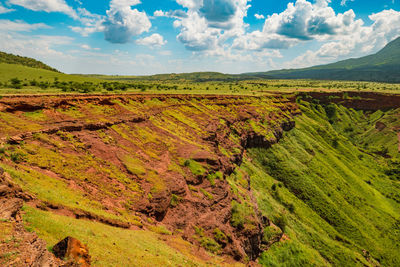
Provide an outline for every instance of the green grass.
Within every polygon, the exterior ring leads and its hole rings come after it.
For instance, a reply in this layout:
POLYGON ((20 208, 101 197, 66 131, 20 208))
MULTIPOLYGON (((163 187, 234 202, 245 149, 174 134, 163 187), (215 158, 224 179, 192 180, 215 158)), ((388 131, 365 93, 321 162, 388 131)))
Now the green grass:
POLYGON ((96 82, 100 82, 101 80, 95 78, 85 77, 78 75, 72 75, 60 73, 48 70, 13 64, 0 63, 0 82, 4 82, 8 81, 13 78, 18 78, 23 81, 33 80, 40 81, 44 81, 53 82, 55 78, 61 81, 67 81, 82 82, 89 81, 96 82))
MULTIPOLYGON (((24 206, 24 221, 28 228, 37 232, 39 236, 45 240, 50 248, 51 247, 67 236, 72 236, 82 241, 83 243, 88 244, 93 266, 146 266, 150 263, 155 266, 201 266, 206 265, 201 260, 187 256, 179 251, 169 246, 164 241, 160 240, 160 235, 150 231, 121 229, 85 220, 79 220, 42 211, 30 207, 24 206)), ((177 240, 171 240, 171 242, 182 243, 186 249, 191 245, 186 242, 177 240)))
POLYGON ((183 166, 188 167, 190 171, 191 171, 193 175, 204 175, 206 173, 206 169, 199 163, 193 160, 189 159, 184 161, 183 166))
MULTIPOLYGON (((358 143, 365 136, 364 128, 374 128, 374 123, 369 120, 377 116, 338 107, 335 119, 329 123, 324 107, 304 102, 302 107, 303 115, 296 118, 296 128, 285 134, 284 138, 270 149, 251 148, 248 154, 254 161, 247 161, 241 166, 250 176, 251 184, 258 202, 259 209, 289 236, 291 242, 277 243, 262 255, 260 262, 267 266, 343 266, 372 265, 378 262, 384 266, 398 266, 400 262, 398 251, 400 232, 398 227, 400 220, 398 211, 400 206, 395 197, 399 190, 399 183, 385 175, 387 159, 364 150, 358 143), (363 249, 371 254, 370 263, 363 255, 363 249), (350 123, 355 131, 345 130, 350 123)), ((367 135, 376 141, 385 138, 392 140, 386 144, 391 145, 393 140, 380 132, 372 132, 367 135)), ((392 117, 397 113, 388 112, 385 116, 392 117)))
POLYGON ((3 52, 0 52, 0 61, 1 63, 14 64, 31 67, 33 68, 44 69, 57 72, 57 70, 43 63, 32 58, 24 57, 11 54, 3 52))
POLYGON ((11 175, 12 179, 26 191, 33 194, 41 200, 56 204, 60 204, 68 207, 81 209, 106 217, 115 219, 124 220, 122 217, 113 215, 104 211, 102 206, 99 202, 91 200, 83 195, 81 192, 71 189, 64 181, 52 178, 27 167, 22 168, 18 170, 4 164, 0 164, 1 167, 11 175))
POLYGON ((130 157, 131 156, 126 156, 123 158, 123 162, 129 173, 139 176, 142 176, 146 174, 146 170, 143 166, 143 164, 139 159, 130 157))

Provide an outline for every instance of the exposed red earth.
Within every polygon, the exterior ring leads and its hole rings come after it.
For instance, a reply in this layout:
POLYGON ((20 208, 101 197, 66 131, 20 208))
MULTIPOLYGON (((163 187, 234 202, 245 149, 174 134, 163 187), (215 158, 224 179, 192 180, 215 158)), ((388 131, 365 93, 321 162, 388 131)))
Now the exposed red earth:
POLYGON ((324 92, 308 92, 299 94, 300 96, 305 97, 309 96, 313 99, 319 99, 323 104, 332 103, 340 104, 346 107, 351 108, 362 110, 371 110, 369 111, 383 110, 396 108, 400 108, 400 95, 382 93, 366 92, 358 92, 351 91, 347 92, 334 92, 330 93, 324 92))

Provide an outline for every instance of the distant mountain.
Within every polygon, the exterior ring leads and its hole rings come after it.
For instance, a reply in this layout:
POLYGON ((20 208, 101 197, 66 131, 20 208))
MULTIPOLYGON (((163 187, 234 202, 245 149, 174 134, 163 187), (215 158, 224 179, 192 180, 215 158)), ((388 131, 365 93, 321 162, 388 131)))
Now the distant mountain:
POLYGON ((336 63, 329 64, 300 69, 288 69, 273 71, 258 73, 248 73, 244 75, 269 79, 309 79, 348 80, 367 81, 390 82, 400 82, 400 37, 385 46, 382 50, 375 54, 359 58, 340 61, 336 63))
POLYGON ((26 66, 34 68, 36 68, 48 70, 56 72, 60 72, 59 71, 39 61, 32 58, 15 55, 3 52, 0 52, 0 63, 14 64, 26 66))

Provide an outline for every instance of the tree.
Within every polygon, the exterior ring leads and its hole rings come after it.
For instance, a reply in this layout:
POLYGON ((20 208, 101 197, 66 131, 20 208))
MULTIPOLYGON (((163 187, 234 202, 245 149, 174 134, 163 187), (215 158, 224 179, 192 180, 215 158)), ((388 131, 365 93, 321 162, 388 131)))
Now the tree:
POLYGON ((17 78, 13 78, 9 81, 11 82, 11 87, 17 89, 21 89, 22 87, 22 81, 17 78))

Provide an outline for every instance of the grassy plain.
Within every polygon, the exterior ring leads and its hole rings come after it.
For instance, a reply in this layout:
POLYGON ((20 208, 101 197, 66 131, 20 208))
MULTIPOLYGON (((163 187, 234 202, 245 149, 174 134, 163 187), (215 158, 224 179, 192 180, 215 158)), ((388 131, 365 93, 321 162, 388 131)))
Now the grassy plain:
POLYGON ((257 80, 251 79, 247 80, 227 78, 221 78, 219 74, 209 74, 205 73, 194 76, 187 74, 180 74, 179 78, 166 76, 151 76, 147 77, 123 76, 83 75, 70 75, 47 70, 12 64, 0 63, 0 94, 35 94, 39 93, 44 94, 73 93, 99 93, 103 94, 112 93, 155 93, 178 94, 202 94, 259 95, 277 92, 320 91, 370 91, 392 93, 400 93, 400 85, 396 84, 369 82, 337 81, 299 80, 257 80), (12 80, 16 78, 20 81, 15 84, 12 80), (204 77, 208 79, 201 79, 197 76, 204 77))

